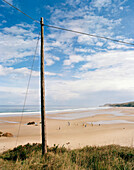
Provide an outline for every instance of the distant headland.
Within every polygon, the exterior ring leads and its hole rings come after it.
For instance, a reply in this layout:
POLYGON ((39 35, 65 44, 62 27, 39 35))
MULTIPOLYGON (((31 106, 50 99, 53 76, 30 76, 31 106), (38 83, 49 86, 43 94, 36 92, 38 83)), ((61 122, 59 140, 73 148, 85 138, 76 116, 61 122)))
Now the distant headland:
POLYGON ((120 103, 112 104, 106 104, 102 106, 104 107, 134 107, 134 102, 128 102, 124 103, 120 103))

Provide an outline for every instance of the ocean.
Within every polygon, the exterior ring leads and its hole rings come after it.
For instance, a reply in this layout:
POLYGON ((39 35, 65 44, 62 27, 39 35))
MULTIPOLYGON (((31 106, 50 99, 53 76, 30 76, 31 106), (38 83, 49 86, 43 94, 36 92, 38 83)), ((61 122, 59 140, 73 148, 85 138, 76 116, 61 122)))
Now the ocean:
MULTIPOLYGON (((14 116, 18 116, 22 114, 22 111, 24 115, 42 114, 41 113, 41 109, 39 105, 26 105, 23 111, 23 106, 19 105, 0 105, 0 117, 7 116, 5 117, 14 116)), ((105 109, 107 109, 107 107, 97 107, 81 108, 77 108, 66 106, 61 107, 63 106, 58 107, 60 106, 48 106, 50 107, 46 107, 46 114, 60 113, 63 112, 67 113, 72 112, 77 112, 75 113, 79 112, 79 116, 81 111, 82 114, 82 111, 89 111, 87 110, 92 111, 90 110, 94 111, 105 109)), ((73 114, 72 115, 73 117, 73 114)))
MULTIPOLYGON (((48 117, 51 119, 66 120, 73 120, 82 118, 91 117, 97 115, 105 114, 109 114, 111 115, 111 119, 112 117, 125 116, 134 116, 134 115, 128 115, 127 113, 118 111, 113 111, 109 109, 111 107, 98 107, 80 108, 71 108, 66 106, 62 107, 52 106, 46 108, 46 113, 47 117, 51 114, 56 114, 48 117), (64 114, 59 114, 57 117, 56 113, 62 113, 64 114)), ((0 117, 6 117, 17 116, 21 116, 22 114, 23 106, 17 105, 1 105, 0 108, 0 117)), ((27 105, 29 106, 25 106, 24 110, 23 115, 40 115, 41 113, 40 109, 41 110, 39 105, 27 105)), ((113 120, 111 121, 103 121, 93 122, 95 124, 105 124, 122 123, 134 123, 133 121, 119 120, 113 120)), ((91 122, 87 122, 88 124, 93 123, 91 122)), ((0 119, 0 123, 2 123, 1 121, 0 119)), ((13 123, 13 122, 9 122, 9 123, 13 123)), ((14 123, 18 123, 16 122, 14 122, 14 123)))

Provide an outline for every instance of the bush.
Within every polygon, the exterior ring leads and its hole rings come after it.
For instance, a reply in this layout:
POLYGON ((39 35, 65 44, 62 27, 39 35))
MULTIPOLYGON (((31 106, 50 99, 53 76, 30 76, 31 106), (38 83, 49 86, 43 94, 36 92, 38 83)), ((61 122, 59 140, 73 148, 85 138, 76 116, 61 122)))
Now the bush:
POLYGON ((54 147, 48 148, 48 153, 43 156, 42 157, 41 150, 41 144, 34 144, 32 145, 28 144, 24 146, 21 145, 16 148, 15 148, 4 153, 0 156, 0 169, 11 169, 11 164, 13 168, 13 170, 22 169, 57 169, 55 170, 62 169, 110 169, 108 170, 117 169, 128 169, 130 170, 134 168, 134 148, 124 147, 113 145, 106 146, 100 147, 88 147, 88 146, 81 149, 69 150, 67 150, 64 146, 62 147, 57 146, 59 145, 54 145, 54 147))

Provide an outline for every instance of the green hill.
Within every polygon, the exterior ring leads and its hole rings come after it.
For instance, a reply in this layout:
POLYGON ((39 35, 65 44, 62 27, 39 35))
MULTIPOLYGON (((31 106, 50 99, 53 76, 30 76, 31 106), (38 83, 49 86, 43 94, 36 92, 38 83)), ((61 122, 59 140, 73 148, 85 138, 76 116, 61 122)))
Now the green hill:
POLYGON ((103 106, 116 107, 134 107, 134 102, 128 102, 126 103, 122 103, 110 104, 106 104, 103 106))
POLYGON ((35 144, 31 145, 27 144, 27 145, 18 147, 8 151, 0 155, 0 169, 5 170, 19 170, 17 169, 26 170, 30 169, 39 170, 61 170, 65 169, 68 170, 76 170, 74 169, 84 170, 88 169, 92 170, 109 169, 107 170, 118 169, 125 169, 132 170, 134 167, 134 148, 128 147, 123 147, 115 145, 112 145, 100 147, 88 147, 88 146, 81 149, 70 150, 65 148, 66 147, 61 147, 55 146, 51 148, 48 148, 48 153, 43 156, 41 154, 41 144, 35 144))

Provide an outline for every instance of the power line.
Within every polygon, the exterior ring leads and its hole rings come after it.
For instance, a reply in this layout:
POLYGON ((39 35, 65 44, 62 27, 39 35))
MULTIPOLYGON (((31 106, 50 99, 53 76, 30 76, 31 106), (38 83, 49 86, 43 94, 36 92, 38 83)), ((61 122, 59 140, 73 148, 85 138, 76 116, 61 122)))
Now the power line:
MULTIPOLYGON (((126 41, 118 40, 114 39, 102 36, 91 34, 78 31, 68 29, 55 26, 49 25, 44 24, 44 26, 52 28, 66 31, 79 34, 83 35, 87 35, 87 36, 99 38, 112 41, 125 44, 132 45, 134 46, 134 43, 124 42, 126 41)), ((5 0, 3 0, 3 1, 17 10, 26 16, 38 23, 40 23, 40 22, 34 19, 19 9, 11 4, 5 0)))
POLYGON ((10 3, 5 0, 2 0, 9 5, 14 8, 20 12, 34 21, 38 23, 40 23, 40 22, 34 19, 19 9, 10 3))
POLYGON ((114 41, 120 43, 129 44, 130 45, 134 45, 134 43, 131 43, 123 41, 110 38, 96 35, 91 34, 77 31, 64 28, 61 28, 56 26, 48 25, 44 24, 44 26, 49 27, 56 29, 62 30, 66 31, 80 34, 89 36, 103 39, 114 41))
POLYGON ((22 121, 24 111, 26 103, 27 97, 28 92, 31 78, 34 64, 35 59, 36 55, 39 42, 40 34, 41 33, 39 33, 36 45, 35 52, 34 54, 32 63, 29 77, 27 86, 25 95, 24 102, 22 110, 21 118, 19 123, 19 127, 17 135, 16 144, 15 146, 17 146, 18 138, 20 131, 20 129, 22 121))

